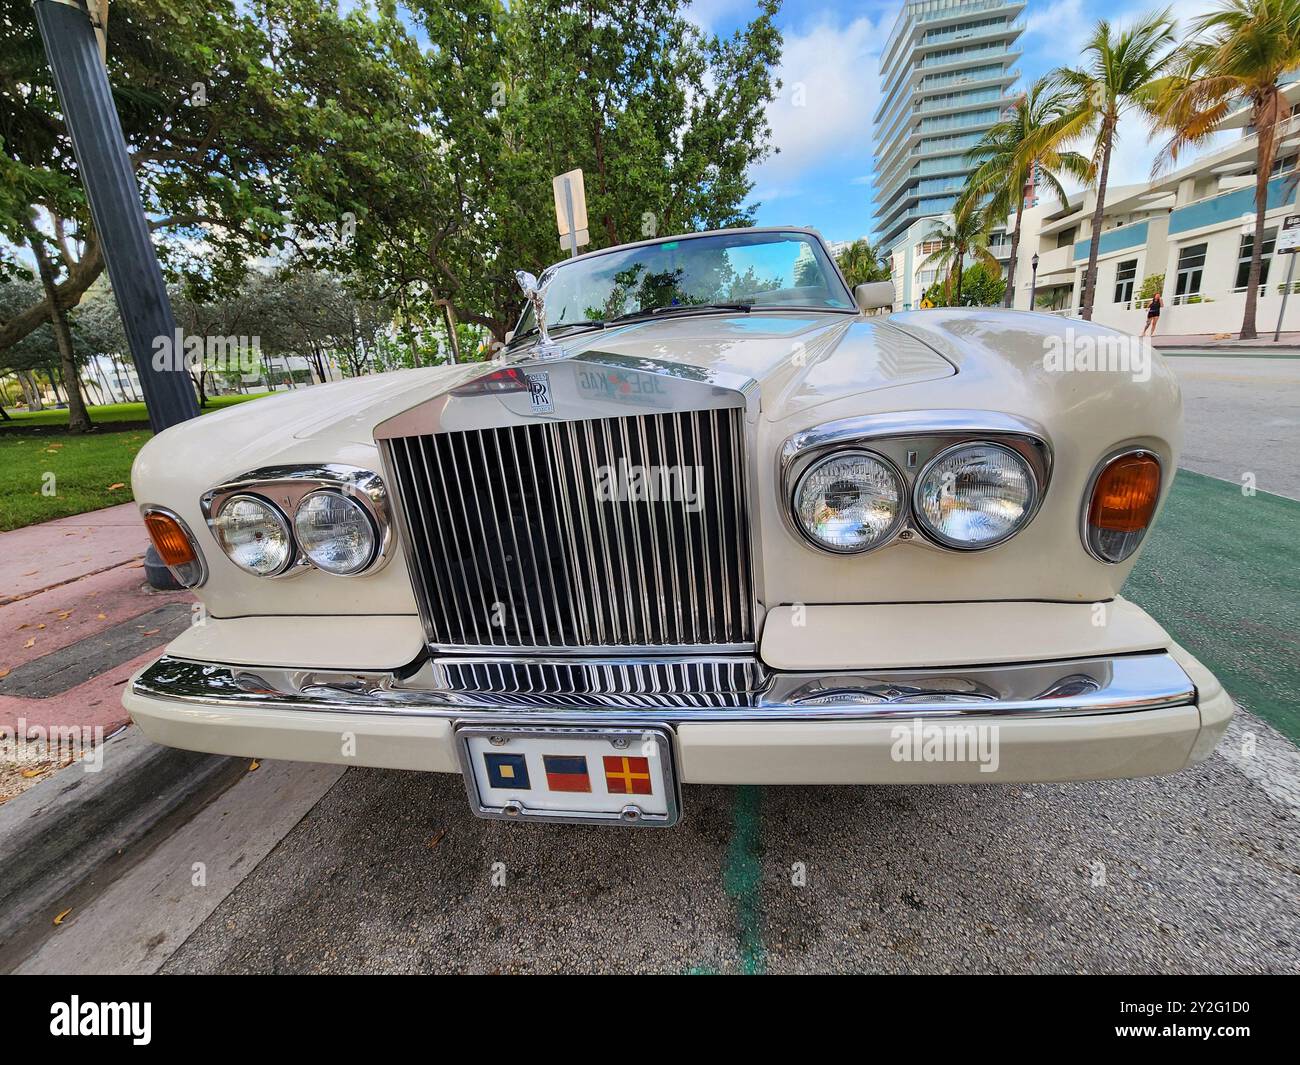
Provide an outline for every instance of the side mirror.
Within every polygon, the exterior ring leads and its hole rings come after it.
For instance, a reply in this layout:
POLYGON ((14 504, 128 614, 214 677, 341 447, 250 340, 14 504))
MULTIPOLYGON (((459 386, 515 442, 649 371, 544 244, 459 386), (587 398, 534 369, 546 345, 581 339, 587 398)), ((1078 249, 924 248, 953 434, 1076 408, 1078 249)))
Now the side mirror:
POLYGON ((511 329, 506 332, 504 338, 504 343, 509 344, 513 339, 515 334, 515 330, 511 329))
POLYGON ((860 310, 865 312, 893 306, 895 295, 894 285, 892 281, 881 281, 861 284, 855 287, 854 292, 855 299, 860 310))

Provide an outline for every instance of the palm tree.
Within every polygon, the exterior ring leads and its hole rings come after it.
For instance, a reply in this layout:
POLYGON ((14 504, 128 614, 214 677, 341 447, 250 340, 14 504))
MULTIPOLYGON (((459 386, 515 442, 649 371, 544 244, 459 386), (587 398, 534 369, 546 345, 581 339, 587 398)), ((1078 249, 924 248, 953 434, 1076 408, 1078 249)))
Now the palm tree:
POLYGON ((1226 0, 1219 9, 1191 20, 1191 40, 1180 53, 1180 65, 1160 84, 1157 111, 1161 124, 1172 130, 1172 138, 1157 158, 1152 173, 1174 163, 1183 149, 1205 141, 1216 129, 1223 118, 1241 105, 1250 106, 1252 126, 1257 135, 1255 189, 1255 226, 1240 339, 1255 339, 1258 290, 1262 271, 1262 248, 1269 183, 1290 105, 1278 85, 1283 74, 1300 66, 1300 0, 1226 0))
POLYGON ((1106 20, 1099 21, 1083 50, 1084 64, 1078 69, 1064 68, 1053 74, 1058 85, 1072 94, 1073 116, 1071 124, 1081 133, 1087 131, 1093 133, 1092 171, 1097 177, 1095 206, 1092 219, 1090 248, 1082 295, 1081 316, 1090 321, 1094 301, 1098 258, 1110 164, 1119 119, 1134 108, 1151 111, 1157 90, 1154 83, 1160 78, 1171 59, 1175 28, 1168 9, 1145 16, 1129 29, 1117 30, 1106 20))
POLYGON ((988 247, 989 216, 975 207, 973 199, 959 199, 954 208, 951 222, 941 219, 935 221, 934 226, 924 239, 938 243, 938 247, 928 255, 924 262, 946 271, 945 296, 953 306, 961 306, 962 273, 967 257, 985 265, 995 275, 1000 275, 1001 266, 988 247))
POLYGON ((860 284, 876 281, 889 280, 892 274, 887 254, 872 246, 867 239, 858 239, 841 251, 837 258, 837 262, 851 289, 860 284))
POLYGON ((1026 192, 1036 178, 1065 204, 1067 195, 1058 175, 1067 175, 1085 181, 1091 168, 1086 156, 1061 148, 1064 142, 1078 135, 1083 117, 1070 108, 1070 94, 1041 78, 1019 97, 1002 119, 987 130, 980 142, 967 155, 967 161, 974 166, 961 196, 979 201, 987 200, 986 209, 991 217, 1004 218, 1014 210, 1015 217, 1008 263, 1004 307, 1013 306, 1014 286, 1026 192))

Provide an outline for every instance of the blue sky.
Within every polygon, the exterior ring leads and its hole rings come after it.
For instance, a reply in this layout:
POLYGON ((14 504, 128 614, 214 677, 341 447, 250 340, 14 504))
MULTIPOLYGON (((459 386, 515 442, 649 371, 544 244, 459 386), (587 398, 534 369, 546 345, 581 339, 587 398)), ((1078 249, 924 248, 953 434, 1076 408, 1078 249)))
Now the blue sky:
MULTIPOLYGON (((759 224, 791 224, 817 227, 829 240, 854 239, 870 233, 871 119, 878 102, 878 57, 900 9, 902 0, 786 0, 778 20, 784 36, 781 95, 768 109, 774 143, 781 151, 754 171, 759 224), (794 86, 802 85, 806 106, 794 107, 794 86)), ((1054 67, 1077 60, 1083 42, 1099 18, 1123 23, 1159 6, 1104 0, 1029 0, 1025 13, 1027 28, 1020 40, 1022 81, 1033 79, 1054 67)), ((1112 166, 1111 184, 1146 181, 1153 152, 1142 120, 1133 117, 1120 127, 1120 139, 1112 166)), ((726 34, 744 23, 755 9, 752 0, 695 0, 689 16, 707 28, 726 34)), ((1180 0, 1171 6, 1182 20, 1213 8, 1215 0, 1180 0)))

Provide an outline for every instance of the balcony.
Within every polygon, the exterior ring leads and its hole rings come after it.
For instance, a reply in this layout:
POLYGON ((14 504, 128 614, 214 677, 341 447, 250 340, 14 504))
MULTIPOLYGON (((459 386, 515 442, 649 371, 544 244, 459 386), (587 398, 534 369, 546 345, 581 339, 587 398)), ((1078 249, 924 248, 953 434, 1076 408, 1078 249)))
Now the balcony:
POLYGON ((966 41, 992 37, 1017 36, 1024 31, 1025 25, 1024 19, 1009 22, 1003 18, 982 24, 960 24, 949 29, 931 34, 927 33, 918 44, 918 48, 927 48, 945 43, 966 41))
POLYGON ((1002 64, 993 63, 981 67, 938 75, 926 75, 917 87, 924 93, 949 88, 958 88, 970 85, 977 85, 982 82, 1015 82, 1021 74, 1018 68, 1007 69, 1002 64))
POLYGON ((987 89, 953 93, 929 97, 923 100, 917 109, 921 113, 931 111, 954 111, 977 104, 1001 101, 1004 97, 1003 89, 995 86, 987 89))
MULTIPOLYGON (((1103 231, 1099 243, 1099 257, 1131 248, 1143 247, 1146 243, 1148 234, 1148 223, 1145 221, 1103 231)), ((1088 259, 1091 240, 1090 236, 1074 244, 1074 258, 1076 262, 1088 259)))
POLYGON ((881 71, 888 71, 903 48, 911 42, 925 24, 947 20, 957 21, 988 12, 1003 11, 1009 16, 1017 15, 1025 9, 1025 0, 929 0, 924 3, 904 3, 897 17, 881 53, 881 71))
MULTIPOLYGON (((1175 209, 1169 216, 1169 234, 1172 235, 1206 227, 1239 222, 1245 215, 1253 219, 1255 208, 1255 196, 1253 186, 1207 198, 1175 209)), ((1285 206, 1292 201, 1296 190, 1294 178, 1286 176, 1272 179, 1268 185, 1267 210, 1274 210, 1285 206)))

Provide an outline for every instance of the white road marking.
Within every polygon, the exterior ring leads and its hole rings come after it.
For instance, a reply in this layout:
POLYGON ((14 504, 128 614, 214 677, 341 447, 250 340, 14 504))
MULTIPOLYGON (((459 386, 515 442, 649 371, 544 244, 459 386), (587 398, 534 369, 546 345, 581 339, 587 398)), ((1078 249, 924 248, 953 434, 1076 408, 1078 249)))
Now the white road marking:
POLYGON ((1215 753, 1233 765, 1274 800, 1289 807, 1294 815, 1300 816, 1300 751, 1285 736, 1258 718, 1239 707, 1215 753))

